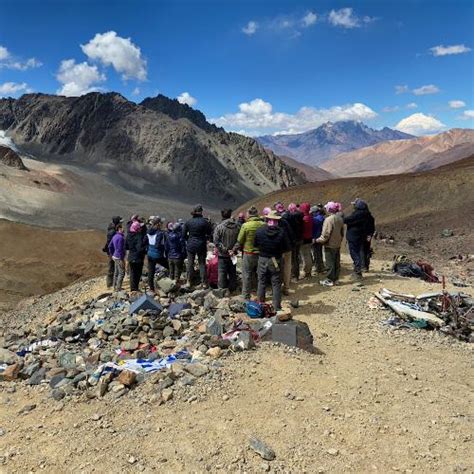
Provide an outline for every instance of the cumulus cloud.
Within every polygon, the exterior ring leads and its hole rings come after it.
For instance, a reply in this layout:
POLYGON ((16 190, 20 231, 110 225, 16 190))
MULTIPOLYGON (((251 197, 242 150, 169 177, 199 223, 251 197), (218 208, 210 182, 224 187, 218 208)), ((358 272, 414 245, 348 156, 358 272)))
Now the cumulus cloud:
POLYGON ((25 92, 31 92, 31 90, 26 83, 4 82, 6 83, 0 84, 0 97, 4 97, 11 96, 18 94, 20 92, 24 93, 25 92))
POLYGON ((124 80, 133 79, 144 81, 147 79, 147 62, 142 56, 140 48, 133 43, 130 38, 119 37, 115 31, 110 31, 102 34, 97 33, 94 38, 84 45, 80 45, 82 50, 90 60, 99 62, 105 66, 112 66, 117 72, 121 74, 124 80))
POLYGON ((192 96, 187 92, 182 92, 177 98, 178 102, 182 104, 186 104, 190 106, 192 106, 196 104, 197 103, 197 99, 192 96))
POLYGON ((243 33, 249 36, 251 36, 255 34, 258 28, 258 23, 255 21, 249 21, 246 26, 243 27, 242 30, 243 33))
POLYGON ((450 108, 455 109, 463 108, 467 105, 466 104, 464 101, 460 100, 452 100, 448 102, 450 108))
POLYGON ((378 115, 373 110, 364 104, 358 103, 336 106, 326 109, 319 109, 311 107, 302 107, 294 114, 275 112, 271 104, 260 98, 257 98, 249 102, 240 103, 238 112, 211 119, 210 121, 229 130, 252 130, 252 134, 281 133, 300 133, 315 128, 328 121, 351 120, 365 120, 373 118, 378 115))
POLYGON ((395 88, 395 93, 398 94, 408 93, 409 91, 409 89, 407 85, 396 85, 395 88))
POLYGON ((414 135, 420 135, 431 134, 439 132, 446 127, 441 121, 432 116, 426 115, 422 113, 415 113, 399 121, 397 125, 396 124, 394 128, 403 132, 408 133, 414 135))
POLYGON ((397 111, 401 108, 398 106, 387 106, 383 108, 382 107, 382 112, 387 113, 389 113, 397 111))
POLYGON ((317 19, 317 15, 313 12, 309 11, 301 20, 303 28, 304 27, 308 27, 316 23, 317 19))
POLYGON ((435 94, 440 92, 440 89, 436 86, 432 84, 428 84, 430 85, 425 85, 415 89, 413 89, 412 93, 418 96, 421 95, 435 94))
POLYGON ((407 109, 415 109, 419 106, 414 102, 410 102, 412 103, 408 103, 406 106, 407 109))
POLYGON ((33 57, 26 60, 22 60, 11 54, 9 50, 5 46, 0 46, 0 68, 10 69, 15 70, 24 71, 29 69, 41 67, 42 63, 37 59, 33 57))
POLYGON ((98 70, 97 66, 90 65, 86 62, 76 64, 74 59, 68 59, 61 62, 56 78, 62 84, 62 88, 57 91, 58 95, 71 96, 80 96, 92 92, 100 90, 100 88, 95 84, 105 81, 106 76, 98 70))
POLYGON ((375 18, 367 16, 360 17, 355 14, 352 8, 343 8, 338 10, 331 10, 329 14, 328 19, 329 23, 334 26, 341 27, 349 29, 353 28, 357 28, 369 23, 375 20, 375 18))
POLYGON ((474 119, 474 110, 465 110, 461 116, 459 117, 462 119, 467 120, 474 119))
POLYGON ((439 56, 454 55, 466 53, 470 52, 471 48, 468 47, 463 44, 456 45, 446 46, 440 45, 430 48, 431 55, 435 56, 439 56))

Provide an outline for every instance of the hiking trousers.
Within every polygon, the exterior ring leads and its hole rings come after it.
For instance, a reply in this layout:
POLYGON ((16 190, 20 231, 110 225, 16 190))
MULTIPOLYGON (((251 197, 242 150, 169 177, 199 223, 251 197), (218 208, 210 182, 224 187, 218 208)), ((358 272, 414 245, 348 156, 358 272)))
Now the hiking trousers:
POLYGON ((115 270, 115 264, 113 258, 109 256, 107 276, 106 279, 106 284, 107 288, 109 288, 113 287, 114 276, 115 270))
POLYGON ((148 286, 150 290, 154 291, 155 289, 155 279, 156 267, 158 264, 166 268, 168 265, 168 263, 166 259, 160 258, 156 259, 148 256, 147 258, 148 264, 148 286), (166 262, 166 265, 162 264, 166 262))
POLYGON ((218 288, 223 289, 228 288, 230 292, 236 291, 237 283, 237 278, 236 265, 233 264, 230 257, 226 257, 218 256, 218 288))
POLYGON ((313 245, 312 243, 312 251, 313 255, 314 265, 316 272, 320 273, 324 272, 325 268, 323 258, 323 245, 318 243, 314 243, 313 245))
POLYGON ((112 260, 114 264, 113 287, 114 291, 121 291, 124 277, 125 273, 125 264, 124 260, 118 259, 113 257, 112 260))
MULTIPOLYGON (((257 296, 259 302, 265 302, 267 276, 270 278, 272 289, 272 302, 275 310, 277 311, 281 309, 281 279, 280 259, 274 259, 260 256, 258 260, 258 266, 257 270, 258 276, 258 283, 257 296), (274 264, 276 260, 277 265, 274 264)), ((290 258, 292 253, 288 252, 290 256, 290 258)))
POLYGON ((356 275, 362 275, 362 266, 363 244, 363 240, 358 240, 356 241, 349 241, 348 244, 350 255, 353 262, 353 270, 356 275))
POLYGON ((329 281, 335 282, 339 280, 341 267, 340 262, 340 248, 332 248, 324 247, 324 251, 326 266, 328 270, 326 276, 329 281))
POLYGON ((168 260, 169 272, 169 277, 173 280, 174 280, 178 281, 180 278, 183 271, 184 262, 183 259, 170 259, 168 260))
POLYGON ((300 253, 302 242, 297 242, 293 248, 291 252, 291 276, 296 279, 298 280, 300 276, 300 253))
POLYGON ((303 268, 305 276, 306 277, 311 276, 311 272, 313 264, 312 255, 312 244, 310 243, 302 243, 300 251, 303 263, 303 268))
POLYGON ((204 251, 194 252, 187 250, 187 276, 188 284, 192 285, 193 280, 194 268, 194 263, 197 255, 198 260, 200 277, 201 281, 201 284, 207 284, 206 265, 206 251, 204 248, 204 251))
POLYGON ((283 288, 286 292, 289 290, 291 278, 292 262, 292 252, 290 251, 282 254, 282 258, 280 263, 281 269, 281 274, 280 278, 283 284, 283 288))
POLYGON ((362 245, 361 265, 363 270, 368 271, 370 266, 371 254, 371 242, 366 240, 365 240, 362 245))
POLYGON ((144 262, 142 259, 141 261, 129 262, 130 274, 130 291, 139 291, 139 286, 143 270, 144 262))
POLYGON ((251 296, 252 287, 255 287, 255 283, 257 280, 257 274, 258 262, 259 258, 258 254, 245 254, 244 252, 242 262, 242 295, 244 299, 249 300, 251 296))

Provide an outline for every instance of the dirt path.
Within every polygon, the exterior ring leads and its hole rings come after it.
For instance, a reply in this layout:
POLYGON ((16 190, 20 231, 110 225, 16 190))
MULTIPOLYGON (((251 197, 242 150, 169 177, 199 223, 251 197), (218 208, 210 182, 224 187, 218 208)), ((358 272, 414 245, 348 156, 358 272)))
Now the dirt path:
MULTIPOLYGON (((344 472, 474 472, 473 432, 472 345, 460 343, 434 332, 418 331, 389 331, 380 324, 389 312, 368 309, 367 302, 371 292, 382 286, 415 293, 428 291, 434 287, 423 282, 403 279, 379 273, 366 278, 366 287, 356 291, 345 275, 341 287, 321 289, 315 280, 300 284, 295 296, 301 303, 294 316, 309 324, 321 354, 312 355, 267 343, 255 350, 220 359, 211 381, 201 381, 180 398, 159 406, 151 401, 150 394, 139 388, 119 400, 103 400, 55 402, 47 397, 48 389, 27 389, 21 384, 0 384, 0 435, 0 471, 5 472, 119 472, 150 471, 167 472, 344 472), (264 461, 248 448, 248 436, 254 433, 276 451, 276 461, 264 461), (37 408, 23 416, 17 412, 27 404, 37 404, 37 408)), ((381 268, 381 262, 375 262, 375 271, 381 268)))

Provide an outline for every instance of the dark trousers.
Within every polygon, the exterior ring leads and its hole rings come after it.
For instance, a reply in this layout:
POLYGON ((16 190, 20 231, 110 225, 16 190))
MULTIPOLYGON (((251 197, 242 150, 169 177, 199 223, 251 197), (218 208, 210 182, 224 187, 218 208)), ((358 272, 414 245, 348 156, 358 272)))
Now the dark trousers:
POLYGON ((230 257, 224 257, 218 256, 218 287, 222 289, 228 288, 230 292, 236 291, 237 283, 237 278, 236 265, 233 265, 232 261, 230 257))
POLYGON ((371 254, 371 243, 372 242, 365 240, 362 245, 362 251, 361 260, 362 268, 363 270, 368 271, 370 266, 371 254))
POLYGON ((252 287, 255 286, 255 282, 257 281, 257 274, 258 262, 259 256, 255 254, 245 254, 244 252, 242 262, 242 295, 246 300, 250 299, 252 287))
POLYGON ((300 254, 301 246, 302 242, 297 242, 293 248, 292 249, 291 261, 292 275, 293 278, 299 279, 300 273, 300 254))
POLYGON ((206 265, 206 250, 198 252, 194 252, 187 250, 187 276, 188 284, 192 284, 193 277, 194 271, 194 264, 195 258, 197 255, 199 266, 199 271, 202 284, 207 284, 206 265))
POLYGON ((325 268, 323 258, 323 245, 318 243, 313 243, 312 247, 312 251, 313 255, 314 265, 316 272, 321 273, 323 272, 325 268))
POLYGON ((326 265, 328 269, 327 273, 327 277, 330 281, 335 282, 339 280, 341 266, 340 263, 340 248, 334 249, 336 248, 331 248, 325 247, 324 250, 326 265))
POLYGON ((183 259, 170 259, 168 260, 169 272, 169 277, 173 280, 174 280, 178 281, 180 278, 183 270, 183 266, 184 262, 183 259))
POLYGON ((115 266, 114 260, 109 256, 107 276, 106 279, 106 284, 107 288, 111 288, 113 285, 115 266))
POLYGON ((281 309, 281 290, 280 265, 280 259, 276 260, 278 266, 275 266, 273 259, 259 256, 257 272, 258 276, 258 284, 257 297, 260 302, 264 302, 265 300, 267 278, 270 278, 272 289, 272 300, 274 308, 277 311, 281 309))
POLYGON ((143 270, 144 263, 143 259, 142 261, 133 262, 129 262, 130 276, 130 291, 139 291, 139 286, 143 270))
POLYGON ((362 260, 361 258, 363 250, 363 240, 358 240, 356 241, 349 241, 348 244, 350 255, 353 262, 354 273, 361 276, 362 270, 362 260))

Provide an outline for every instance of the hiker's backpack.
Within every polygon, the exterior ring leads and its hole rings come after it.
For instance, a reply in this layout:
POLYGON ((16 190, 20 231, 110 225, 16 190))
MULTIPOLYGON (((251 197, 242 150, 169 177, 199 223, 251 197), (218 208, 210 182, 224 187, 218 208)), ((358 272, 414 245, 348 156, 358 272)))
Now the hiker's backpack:
POLYGON ((262 318, 268 318, 274 316, 276 313, 272 305, 267 303, 261 303, 253 301, 248 301, 246 304, 246 312, 249 317, 253 319, 262 318))

